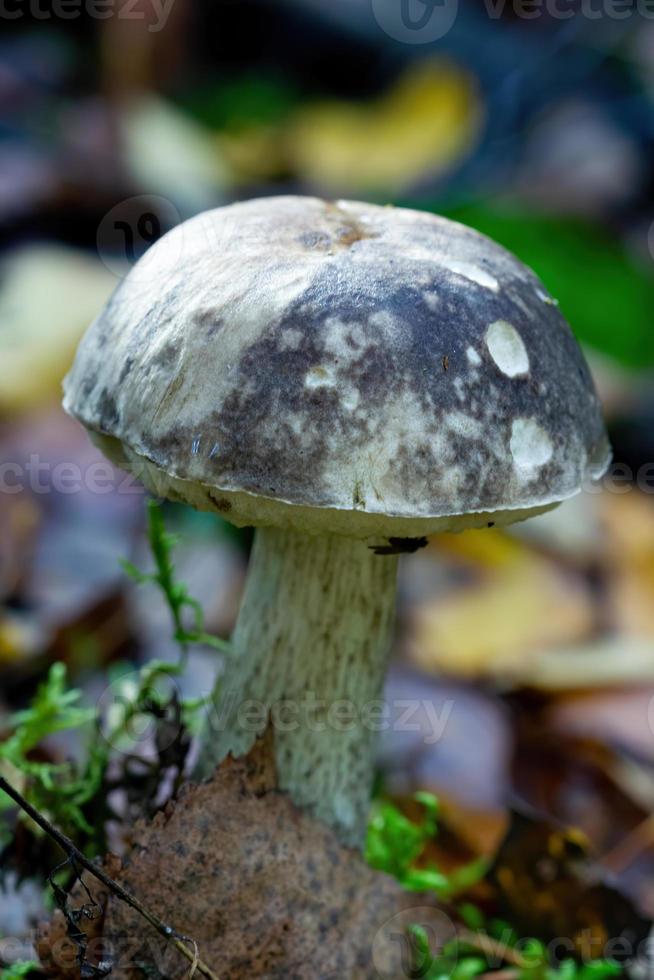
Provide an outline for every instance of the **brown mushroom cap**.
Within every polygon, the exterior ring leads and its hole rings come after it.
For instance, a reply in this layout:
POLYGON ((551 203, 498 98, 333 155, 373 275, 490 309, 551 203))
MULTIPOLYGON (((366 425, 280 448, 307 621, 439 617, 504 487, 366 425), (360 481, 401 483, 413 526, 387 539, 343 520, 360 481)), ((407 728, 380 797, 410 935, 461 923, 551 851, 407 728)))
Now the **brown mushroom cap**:
POLYGON ((110 457, 135 472, 154 492, 220 512, 237 523, 283 525, 363 536, 418 536, 434 530, 516 520, 575 495, 589 476, 600 476, 609 464, 610 451, 594 386, 583 355, 558 307, 536 276, 507 251, 471 229, 432 214, 403 209, 291 196, 248 201, 199 215, 168 233, 135 265, 86 334, 65 384, 65 408, 91 430, 110 457))

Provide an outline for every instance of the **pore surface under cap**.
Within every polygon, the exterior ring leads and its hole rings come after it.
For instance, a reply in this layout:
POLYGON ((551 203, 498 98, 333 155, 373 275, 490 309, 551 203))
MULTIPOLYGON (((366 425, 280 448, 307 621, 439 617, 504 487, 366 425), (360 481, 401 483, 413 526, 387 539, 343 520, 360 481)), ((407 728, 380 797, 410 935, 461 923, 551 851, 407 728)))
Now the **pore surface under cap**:
POLYGON ((84 338, 66 384, 65 407, 90 429, 121 441, 131 460, 141 456, 178 481, 191 481, 211 506, 213 487, 310 507, 415 518, 535 508, 577 493, 588 473, 600 474, 608 463, 609 451, 595 391, 585 360, 566 322, 536 276, 501 247, 464 226, 423 212, 301 197, 278 197, 237 204, 202 214, 181 225, 157 242, 131 271, 84 338))

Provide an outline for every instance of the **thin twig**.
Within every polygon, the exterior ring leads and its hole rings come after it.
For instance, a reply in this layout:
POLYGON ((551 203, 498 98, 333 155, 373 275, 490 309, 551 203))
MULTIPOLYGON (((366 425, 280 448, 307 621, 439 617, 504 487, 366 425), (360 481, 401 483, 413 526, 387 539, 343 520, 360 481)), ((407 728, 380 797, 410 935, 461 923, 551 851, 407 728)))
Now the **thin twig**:
POLYGON ((38 826, 56 842, 73 862, 78 864, 106 886, 114 894, 140 915, 164 938, 172 943, 177 949, 191 964, 191 976, 196 970, 211 980, 221 980, 199 957, 196 942, 182 935, 146 908, 133 896, 107 874, 102 868, 95 865, 80 851, 70 839, 53 825, 38 811, 4 778, 0 775, 0 790, 4 791, 38 826), (187 947, 187 941, 194 945, 194 952, 187 947))
POLYGON ((522 969, 526 964, 525 959, 515 950, 506 944, 484 933, 464 929, 457 931, 457 939, 461 942, 467 944, 488 956, 494 956, 504 962, 509 963, 522 969))

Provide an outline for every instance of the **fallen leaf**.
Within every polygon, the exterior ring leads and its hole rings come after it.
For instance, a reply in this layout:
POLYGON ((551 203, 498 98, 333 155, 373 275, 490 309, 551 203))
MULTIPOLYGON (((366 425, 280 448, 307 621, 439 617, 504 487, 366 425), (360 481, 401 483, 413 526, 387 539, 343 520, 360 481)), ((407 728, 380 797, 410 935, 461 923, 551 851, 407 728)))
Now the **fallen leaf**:
MULTIPOLYGON (((605 722, 602 742, 592 735, 587 724, 585 734, 581 723, 576 732, 556 705, 568 705, 568 719, 581 698, 559 697, 520 693, 512 698, 517 714, 516 746, 512 769, 513 787, 519 799, 562 826, 578 828, 593 849, 595 868, 608 880, 633 899, 641 911, 654 915, 654 833, 646 825, 654 806, 651 759, 625 743, 624 728, 619 736, 612 723, 605 722)), ((645 717, 639 719, 632 702, 631 710, 635 724, 646 725, 646 708, 642 702, 639 709, 645 717)), ((604 696, 596 695, 599 699, 598 711, 610 707, 604 696)))
POLYGON ((605 689, 646 683, 651 684, 654 680, 654 645, 652 641, 637 637, 619 635, 599 638, 591 642, 571 647, 565 646, 535 651, 528 662, 512 670, 510 679, 515 684, 550 692, 590 689, 605 689))
MULTIPOLYGON (((208 782, 186 786, 177 801, 158 814, 150 824, 142 821, 133 830, 133 848, 116 876, 120 883, 168 924, 197 943, 199 955, 222 980, 247 977, 348 978, 359 980, 378 978, 380 961, 387 977, 400 975, 401 945, 387 923, 401 915, 411 922, 411 909, 422 910, 434 903, 427 897, 405 893, 392 878, 369 869, 358 854, 341 846, 332 831, 295 807, 288 797, 277 790, 269 735, 242 761, 228 760, 208 782)), ((190 964, 125 904, 111 897, 105 917, 104 939, 113 961, 112 980, 127 980, 141 970, 156 969, 173 980, 187 978, 190 964)))
POLYGON ((599 502, 605 540, 604 563, 608 588, 607 607, 612 627, 622 634, 654 638, 654 512, 654 503, 651 496, 639 491, 630 485, 628 493, 604 493, 599 502))
POLYGON ((98 260, 83 252, 59 245, 35 245, 24 247, 9 254, 3 261, 0 275, 2 286, 0 293, 0 411, 9 412, 20 410, 60 397, 61 381, 69 366, 81 335, 107 299, 117 280, 98 260))
POLYGON ((3 505, 0 509, 0 601, 17 593, 20 587, 35 546, 35 540, 41 516, 37 503, 24 492, 19 494, 10 493, 4 494, 3 505))
POLYGON ((178 205, 180 209, 192 214, 215 205, 217 193, 224 184, 225 176, 218 141, 212 132, 167 101, 152 95, 140 95, 125 102, 119 120, 127 167, 137 183, 151 194, 159 194, 178 205))
POLYGON ((594 862, 587 842, 581 833, 515 812, 511 825, 489 875, 489 881, 494 885, 497 913, 508 921, 521 938, 536 936, 548 944, 554 956, 576 955, 586 962, 591 958, 614 958, 620 961, 633 956, 648 935, 651 923, 638 912, 628 898, 606 880, 606 873, 594 862))
POLYGON ((287 143, 293 170, 312 183, 335 192, 361 192, 398 193, 427 174, 441 173, 452 166, 473 147, 480 130, 482 111, 473 79, 462 67, 443 61, 427 60, 410 66, 399 78, 391 89, 374 102, 359 104, 341 101, 322 102, 307 106, 296 115, 288 130, 287 143))
POLYGON ((417 606, 410 617, 408 642, 411 657, 422 669, 442 671, 457 676, 507 676, 528 673, 536 652, 543 648, 580 641, 592 632, 595 616, 591 593, 581 576, 530 549, 523 543, 498 530, 483 530, 436 537, 432 547, 438 550, 439 559, 451 566, 453 583, 444 594, 417 606))

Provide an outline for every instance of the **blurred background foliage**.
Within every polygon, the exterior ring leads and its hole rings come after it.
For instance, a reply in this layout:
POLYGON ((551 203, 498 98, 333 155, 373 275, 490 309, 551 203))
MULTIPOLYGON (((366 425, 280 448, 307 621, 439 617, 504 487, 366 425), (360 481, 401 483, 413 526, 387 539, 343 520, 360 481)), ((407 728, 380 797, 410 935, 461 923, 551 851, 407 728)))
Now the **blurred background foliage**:
MULTIPOLYGON (((442 737, 430 744, 421 731, 388 733, 380 754, 380 783, 410 814, 412 793, 425 789, 440 796, 442 828, 434 849, 440 868, 498 856, 514 870, 528 863, 521 842, 533 837, 513 812, 526 805, 546 838, 549 819, 583 831, 597 877, 608 877, 650 918, 654 913, 654 832, 649 815, 654 804, 654 159, 654 21, 640 16, 590 18, 571 0, 572 18, 520 18, 509 2, 491 17, 488 5, 461 0, 452 28, 430 43, 408 43, 381 27, 390 0, 172 0, 162 24, 150 0, 117 0, 107 19, 94 19, 80 2, 79 16, 63 20, 42 0, 16 7, 22 16, 2 20, 0 62, 0 460, 4 482, 0 498, 0 733, 13 738, 13 713, 26 708, 54 662, 64 662, 84 705, 97 703, 113 678, 150 660, 175 658, 164 602, 134 586, 120 570, 122 557, 147 566, 143 495, 118 475, 109 490, 71 489, 62 466, 86 473, 100 457, 59 407, 61 381, 81 333, 136 258, 165 230, 197 211, 252 196, 287 192, 349 197, 435 210, 479 229, 515 252, 540 275, 584 344, 603 400, 615 450, 616 469, 607 485, 509 533, 494 530, 435 540, 401 568, 399 624, 388 697, 424 699, 450 713, 442 737)), ((180 534, 176 570, 205 608, 207 629, 226 637, 235 621, 250 537, 215 519, 170 506, 166 518, 180 534)), ((51 867, 52 853, 23 827, 3 852, 0 936, 25 933, 42 907, 32 876, 51 867)), ((81 737, 71 725, 30 750, 35 766, 57 765, 81 754, 81 737)), ((588 899, 572 861, 562 858, 555 877, 520 886, 548 896, 548 881, 558 881, 578 911, 588 899)), ((182 691, 189 698, 207 691, 217 653, 194 649, 182 691)), ((506 888, 503 912, 516 915, 522 901, 506 888)), ((125 842, 115 824, 108 836, 118 852, 125 842)))

